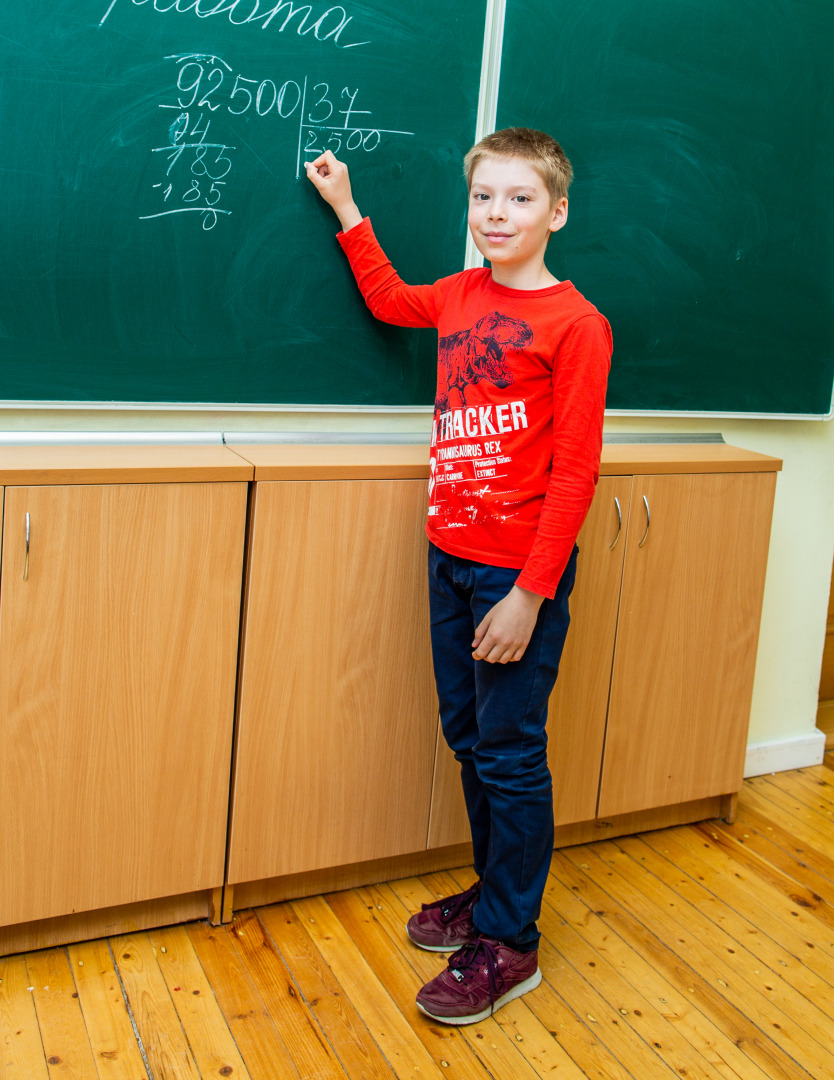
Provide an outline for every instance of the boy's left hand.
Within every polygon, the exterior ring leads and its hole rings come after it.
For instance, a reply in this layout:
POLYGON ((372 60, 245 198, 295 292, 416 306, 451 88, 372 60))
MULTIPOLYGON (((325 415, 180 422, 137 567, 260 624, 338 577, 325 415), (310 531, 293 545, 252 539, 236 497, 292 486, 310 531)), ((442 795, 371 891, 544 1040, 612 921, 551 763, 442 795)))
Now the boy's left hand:
POLYGON ((505 663, 520 660, 524 654, 536 623, 538 612, 544 597, 514 585, 509 593, 490 610, 475 630, 472 655, 474 660, 485 660, 490 663, 505 663))

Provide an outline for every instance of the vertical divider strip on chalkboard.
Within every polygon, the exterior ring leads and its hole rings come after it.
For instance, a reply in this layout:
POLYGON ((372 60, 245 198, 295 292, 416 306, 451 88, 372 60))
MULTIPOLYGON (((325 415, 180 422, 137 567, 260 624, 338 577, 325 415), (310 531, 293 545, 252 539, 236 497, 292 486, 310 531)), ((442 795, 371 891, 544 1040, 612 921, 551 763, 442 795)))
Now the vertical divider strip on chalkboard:
MULTIPOLYGON (((496 122, 506 4, 506 0, 487 0, 486 8, 484 40, 478 108, 474 143, 494 131, 496 122)), ((466 269, 483 266, 485 261, 467 232, 465 263, 466 269)))

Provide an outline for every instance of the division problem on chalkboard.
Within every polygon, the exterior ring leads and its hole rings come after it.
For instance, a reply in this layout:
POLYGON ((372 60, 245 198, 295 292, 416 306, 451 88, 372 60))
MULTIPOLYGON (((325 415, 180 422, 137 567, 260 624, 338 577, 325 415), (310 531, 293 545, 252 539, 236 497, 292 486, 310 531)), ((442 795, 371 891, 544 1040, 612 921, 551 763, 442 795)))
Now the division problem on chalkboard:
POLYGON ((0 272, 0 400, 250 404, 299 403, 414 405, 432 400, 436 344, 431 333, 384 326, 368 313, 335 238, 338 225, 307 180, 304 165, 328 148, 349 163, 358 197, 404 278, 426 282, 462 268, 465 250, 465 189, 459 165, 476 132, 487 0, 452 6, 444 0, 342 0, 27 0, 4 11, 0 48, 0 123, 11 136, 0 170, 0 217, 7 273, 0 272), (425 228, 425 207, 432 205, 431 230, 425 228))
POLYGON ((176 111, 176 119, 167 126, 168 143, 150 150, 163 158, 164 175, 152 184, 165 207, 139 216, 143 221, 183 213, 199 213, 204 231, 212 230, 220 216, 233 213, 221 203, 232 180, 235 144, 222 140, 234 126, 232 118, 250 114, 273 126, 272 138, 291 140, 296 145, 295 177, 301 176, 303 160, 318 156, 327 148, 349 160, 353 151, 374 152, 387 136, 412 136, 414 132, 372 126, 372 110, 360 107, 358 87, 343 86, 339 92, 324 81, 312 83, 307 75, 283 80, 243 76, 219 56, 192 53, 165 58, 177 64, 175 84, 169 95, 177 100, 160 102, 160 109, 176 111))

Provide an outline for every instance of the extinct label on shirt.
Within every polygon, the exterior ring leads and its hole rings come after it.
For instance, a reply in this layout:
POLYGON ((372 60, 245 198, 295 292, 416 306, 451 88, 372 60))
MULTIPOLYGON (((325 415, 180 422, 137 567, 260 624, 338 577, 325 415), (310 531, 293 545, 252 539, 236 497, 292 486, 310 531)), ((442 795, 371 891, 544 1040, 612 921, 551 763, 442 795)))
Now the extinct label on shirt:
POLYGON ((514 376, 506 357, 507 351, 525 348, 533 341, 533 329, 525 322, 493 310, 468 329, 439 339, 438 385, 431 444, 429 495, 429 516, 434 519, 434 528, 458 528, 488 518, 503 520, 513 516, 513 500, 506 497, 514 490, 506 481, 512 461, 511 433, 528 427, 525 399, 470 403, 474 397, 482 402, 514 383, 514 376))

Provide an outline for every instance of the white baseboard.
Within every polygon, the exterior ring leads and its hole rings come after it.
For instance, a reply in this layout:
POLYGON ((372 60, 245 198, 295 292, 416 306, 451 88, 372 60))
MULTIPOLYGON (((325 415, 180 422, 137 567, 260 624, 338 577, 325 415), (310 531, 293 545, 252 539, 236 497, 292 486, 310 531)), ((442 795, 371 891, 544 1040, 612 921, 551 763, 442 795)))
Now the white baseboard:
POLYGON ((744 772, 744 778, 822 764, 825 748, 825 734, 821 731, 817 730, 809 734, 750 744, 747 748, 744 772))

